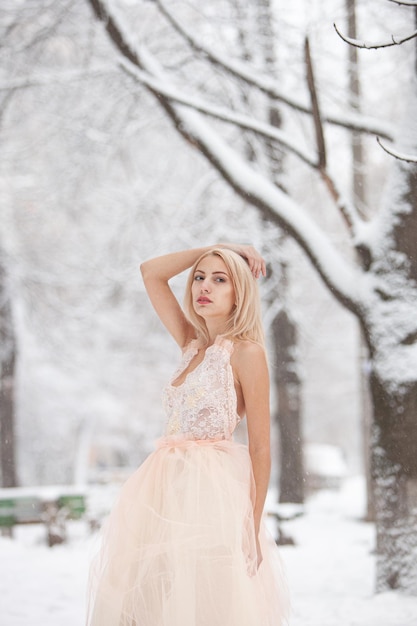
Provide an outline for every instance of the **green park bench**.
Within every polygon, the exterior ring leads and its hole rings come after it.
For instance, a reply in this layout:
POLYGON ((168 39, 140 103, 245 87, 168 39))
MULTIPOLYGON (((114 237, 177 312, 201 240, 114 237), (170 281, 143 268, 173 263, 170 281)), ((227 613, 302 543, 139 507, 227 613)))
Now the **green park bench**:
POLYGON ((82 519, 86 511, 86 495, 81 488, 62 486, 53 486, 49 487, 7 488, 0 489, 0 532, 12 537, 14 526, 22 524, 44 524, 46 528, 48 545, 52 546, 66 541, 66 521, 82 519))

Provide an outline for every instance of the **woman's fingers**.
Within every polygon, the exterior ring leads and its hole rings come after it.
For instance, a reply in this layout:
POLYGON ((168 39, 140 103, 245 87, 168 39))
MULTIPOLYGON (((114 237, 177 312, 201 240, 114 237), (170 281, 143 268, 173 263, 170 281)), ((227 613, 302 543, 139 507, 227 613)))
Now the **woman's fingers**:
POLYGON ((252 246, 246 246, 243 254, 246 258, 248 262, 250 269, 252 273, 255 278, 259 278, 261 275, 266 276, 266 265, 265 261, 258 251, 252 246))
POLYGON ((266 263, 262 256, 256 249, 253 245, 249 244, 220 244, 226 247, 231 249, 247 260, 247 262, 252 274, 255 278, 259 278, 261 275, 266 276, 266 263))

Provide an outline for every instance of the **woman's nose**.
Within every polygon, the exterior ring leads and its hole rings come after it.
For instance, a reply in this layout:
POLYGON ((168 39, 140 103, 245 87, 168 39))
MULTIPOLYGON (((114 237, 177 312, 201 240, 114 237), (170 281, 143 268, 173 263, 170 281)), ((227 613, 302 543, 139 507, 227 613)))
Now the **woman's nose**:
POLYGON ((203 280, 201 284, 201 291, 208 292, 209 290, 209 285, 207 280, 203 280))

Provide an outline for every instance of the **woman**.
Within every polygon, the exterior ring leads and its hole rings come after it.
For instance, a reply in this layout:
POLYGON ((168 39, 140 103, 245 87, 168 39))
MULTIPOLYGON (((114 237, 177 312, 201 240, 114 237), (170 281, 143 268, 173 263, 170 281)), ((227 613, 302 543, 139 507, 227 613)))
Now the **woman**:
POLYGON ((92 567, 88 626, 263 626, 280 626, 286 618, 287 595, 276 546, 266 535, 262 522, 262 515, 270 473, 270 447, 269 384, 256 279, 265 273, 265 262, 253 246, 221 244, 166 255, 144 262, 141 269, 147 292, 157 314, 183 351, 181 364, 165 390, 164 401, 167 414, 166 432, 156 449, 126 483, 105 527, 101 551, 92 567), (168 285, 169 279, 191 267, 183 311, 168 285), (246 415, 249 446, 233 442, 232 432, 246 415))

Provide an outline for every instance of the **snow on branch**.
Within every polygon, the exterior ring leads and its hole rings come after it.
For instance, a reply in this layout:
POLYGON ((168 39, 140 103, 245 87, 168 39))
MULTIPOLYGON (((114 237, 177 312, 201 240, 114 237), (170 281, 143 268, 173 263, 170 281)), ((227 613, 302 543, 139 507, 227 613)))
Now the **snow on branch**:
POLYGON ((186 95, 170 85, 152 77, 148 74, 134 67, 126 61, 120 60, 121 67, 130 75, 159 94, 170 100, 188 107, 222 121, 230 123, 240 128, 251 131, 259 135, 275 141, 281 146, 294 154, 311 167, 317 169, 319 165, 312 154, 309 154, 300 147, 295 144, 285 132, 266 123, 264 123, 237 112, 231 111, 223 107, 213 105, 201 99, 186 95))
POLYGON ((247 162, 217 133, 194 111, 176 112, 187 131, 195 140, 195 144, 236 192, 255 206, 266 220, 278 224, 299 243, 325 282, 337 297, 353 312, 359 315, 363 284, 361 272, 345 260, 324 232, 306 212, 265 176, 258 172, 247 162))
POLYGON ((333 25, 337 33, 341 39, 350 45, 354 46, 358 48, 367 49, 377 49, 394 46, 395 45, 400 45, 412 39, 417 37, 417 30, 410 34, 405 36, 399 36, 391 35, 391 41, 369 42, 364 40, 354 39, 346 36, 342 34, 335 23, 333 25))
POLYGON ((381 141, 379 137, 376 137, 377 141, 381 148, 390 155, 400 160, 411 163, 417 163, 417 156, 410 155, 403 153, 397 151, 391 148, 387 148, 381 141))
MULTIPOLYGON (((363 283, 361 271, 351 262, 346 261, 321 228, 300 206, 267 178, 258 171, 227 143, 213 127, 207 123, 200 113, 182 105, 172 104, 167 97, 156 91, 155 85, 146 87, 154 94, 173 122, 179 133, 190 143, 198 149, 237 193, 258 208, 265 219, 279 225, 299 243, 325 282, 339 300, 349 309, 357 315, 361 315, 361 306, 363 283)), ((122 18, 122 14, 114 5, 113 0, 88 0, 94 9, 96 16, 102 21, 111 40, 121 54, 136 67, 165 84, 168 89, 172 87, 169 77, 156 59, 145 46, 135 44, 133 34, 122 18)))
MULTIPOLYGON (((392 140, 395 135, 395 131, 394 127, 391 123, 355 112, 344 112, 341 114, 327 112, 323 111, 322 115, 325 122, 353 131, 362 132, 362 133, 380 136, 388 140, 392 140), (378 132, 380 128, 382 132, 378 132)), ((307 111, 306 112, 311 113, 311 111, 307 111)))
MULTIPOLYGON (((251 67, 239 61, 231 59, 204 45, 182 24, 174 16, 163 0, 154 0, 161 12, 176 31, 188 44, 194 50, 199 53, 213 64, 221 68, 237 78, 256 88, 273 100, 279 101, 295 110, 311 115, 312 111, 311 107, 300 99, 290 96, 279 88, 275 80, 267 76, 262 76, 257 68, 251 67)), ((323 112, 323 121, 351 130, 380 136, 391 141, 394 136, 394 130, 391 124, 356 113, 345 113, 341 114, 329 112, 323 112)))

